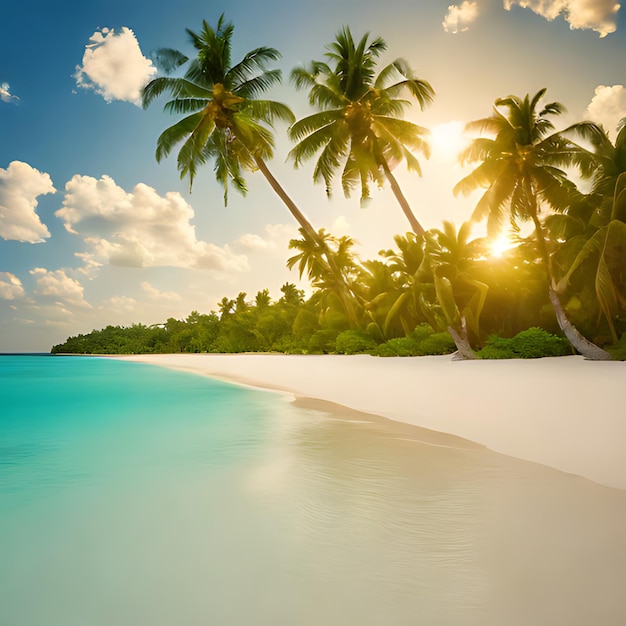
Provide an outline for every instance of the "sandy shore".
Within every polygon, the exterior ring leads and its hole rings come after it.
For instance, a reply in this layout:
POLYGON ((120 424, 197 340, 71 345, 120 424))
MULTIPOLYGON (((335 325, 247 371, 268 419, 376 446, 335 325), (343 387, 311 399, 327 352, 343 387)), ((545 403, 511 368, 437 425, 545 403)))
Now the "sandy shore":
POLYGON ((377 358, 364 355, 355 356, 246 354, 242 355, 182 355, 135 355, 116 358, 179 369, 245 384, 290 392, 299 397, 329 402, 439 432, 451 434, 483 445, 497 452, 545 465, 613 487, 626 489, 626 403, 624 397, 626 378, 626 362, 591 362, 575 356, 530 360, 454 361, 448 356, 405 358, 377 358))

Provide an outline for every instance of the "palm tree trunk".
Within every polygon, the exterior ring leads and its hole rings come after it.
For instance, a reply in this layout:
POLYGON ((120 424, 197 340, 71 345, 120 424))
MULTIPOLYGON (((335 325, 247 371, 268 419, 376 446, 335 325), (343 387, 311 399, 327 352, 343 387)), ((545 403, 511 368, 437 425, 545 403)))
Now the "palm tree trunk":
POLYGON ((413 232, 418 235, 423 235, 425 231, 424 229, 415 216, 395 177, 392 173, 385 158, 381 156, 379 159, 380 164, 382 167, 386 177, 389 182, 395 197, 409 222, 413 232))
MULTIPOLYGON (((257 155, 253 155, 257 166, 268 182, 274 191, 280 198, 297 221, 305 235, 318 244, 321 253, 323 249, 323 242, 308 220, 289 196, 271 172, 263 159, 257 155)), ((334 260, 332 254, 325 254, 326 260, 331 272, 341 287, 338 291, 338 295, 350 324, 354 328, 358 328, 358 320, 352 299, 354 298, 354 294, 346 282, 344 277, 334 260)))
POLYGON ((253 155, 257 166, 268 182, 274 191, 280 198, 297 221, 305 233, 314 240, 317 241, 318 239, 317 233, 311 224, 293 201, 270 171, 265 162, 259 155, 253 155))
POLYGON ((464 317, 461 320, 461 329, 456 329, 451 326, 448 326, 448 331, 452 337, 457 348, 457 352, 453 357, 454 360, 468 360, 477 359, 478 357, 471 347, 467 334, 466 321, 464 317))
POLYGON ((604 350, 584 337, 572 324, 567 317, 558 295, 552 283, 549 287, 549 297, 555 313, 559 326, 574 348, 587 359, 592 360, 612 360, 612 356, 604 350))
POLYGON ((533 222, 535 226, 535 232, 540 254, 542 258, 546 271, 548 283, 548 295, 557 320, 558 325, 576 351, 589 360, 612 360, 612 356, 607 352, 583 336, 569 320, 555 288, 555 282, 553 274, 551 259, 547 249, 543 228, 537 214, 536 205, 535 200, 532 215, 533 222))

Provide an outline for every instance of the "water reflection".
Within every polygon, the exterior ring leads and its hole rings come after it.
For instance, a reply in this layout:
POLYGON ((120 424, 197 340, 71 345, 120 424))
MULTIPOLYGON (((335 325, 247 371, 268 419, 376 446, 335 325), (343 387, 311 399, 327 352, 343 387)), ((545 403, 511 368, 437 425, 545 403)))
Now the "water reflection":
POLYGON ((322 626, 556 626, 623 626, 626 622, 626 492, 605 488, 579 478, 505 457, 465 441, 331 407, 301 403, 296 407, 271 394, 254 394, 254 404, 243 408, 234 399, 222 400, 220 419, 176 413, 173 419, 163 416, 127 430, 129 418, 88 437, 99 446, 75 457, 89 459, 93 470, 81 481, 71 481, 47 499, 33 498, 28 511, 7 509, 0 525, 3 555, 0 565, 0 623, 15 626, 172 626, 322 626))
POLYGON ((276 436, 267 466, 253 469, 251 485, 280 510, 283 534, 294 554, 303 553, 297 575, 318 593, 309 623, 408 624, 578 625, 626 623, 626 604, 622 591, 626 582, 626 494, 564 473, 499 455, 465 441, 350 412, 337 415, 300 409, 301 420, 293 420, 276 436))

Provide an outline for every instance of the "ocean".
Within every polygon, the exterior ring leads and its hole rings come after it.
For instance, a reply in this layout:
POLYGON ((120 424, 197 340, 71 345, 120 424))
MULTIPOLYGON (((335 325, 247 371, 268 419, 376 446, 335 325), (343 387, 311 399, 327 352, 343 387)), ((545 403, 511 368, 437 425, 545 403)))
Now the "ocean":
POLYGON ((623 625, 626 621, 626 493, 551 469, 502 456, 477 446, 424 443, 418 430, 390 422, 298 404, 288 395, 252 389, 182 372, 102 357, 0 356, 0 625, 5 626, 310 626, 317 625, 374 626, 486 626, 623 625))

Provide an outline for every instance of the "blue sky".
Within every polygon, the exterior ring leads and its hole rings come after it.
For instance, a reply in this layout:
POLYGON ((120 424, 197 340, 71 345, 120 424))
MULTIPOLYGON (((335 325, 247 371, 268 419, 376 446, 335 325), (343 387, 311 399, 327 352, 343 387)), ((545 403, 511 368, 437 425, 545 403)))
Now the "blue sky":
MULTIPOLYGON (((433 154, 421 179, 397 169, 398 177, 420 221, 428 228, 440 227, 443 219, 460 223, 469 218, 474 199, 453 198, 452 187, 464 174, 454 157, 463 140, 460 132, 465 122, 488 115, 494 99, 510 94, 522 95, 547 87, 547 99, 560 101, 569 109, 561 124, 592 118, 610 130, 626 115, 624 10, 613 0, 490 0, 430 2, 320 0, 310 7, 285 0, 213 2, 183 0, 175 5, 141 0, 49 3, 38 0, 25 3, 5 3, 0 12, 0 351, 46 351, 69 336, 111 324, 156 323, 171 317, 184 318, 193 310, 210 312, 221 298, 246 291, 250 299, 263 287, 278 298, 280 285, 289 280, 304 286, 285 266, 288 240, 297 235, 295 223, 259 174, 248 175, 249 193, 245 199, 232 192, 226 209, 209 165, 198 175, 191 194, 187 181, 180 181, 174 160, 155 161, 156 138, 177 118, 164 114, 159 100, 146 111, 136 104, 139 90, 156 72, 148 57, 159 46, 190 52, 184 28, 199 30, 203 18, 214 25, 221 12, 235 25, 233 60, 261 44, 278 48, 283 56, 279 64, 287 78, 292 67, 322 57, 325 46, 342 26, 349 25, 356 37, 368 32, 381 36, 389 43, 385 61, 404 56, 420 78, 428 80, 437 92, 433 103, 424 113, 413 107, 406 116, 431 130, 433 154)), ((358 197, 344 199, 339 188, 329 202, 322 187, 311 183, 312 163, 296 170, 285 160, 290 147, 283 128, 277 127, 277 149, 271 168, 317 229, 323 227, 338 235, 351 234, 359 243, 359 255, 373 259, 379 250, 393 246, 393 235, 409 228, 388 189, 376 190, 367 209, 360 209, 358 197)), ((298 117, 309 113, 305 94, 296 92, 287 79, 270 96, 290 105, 298 117)))

